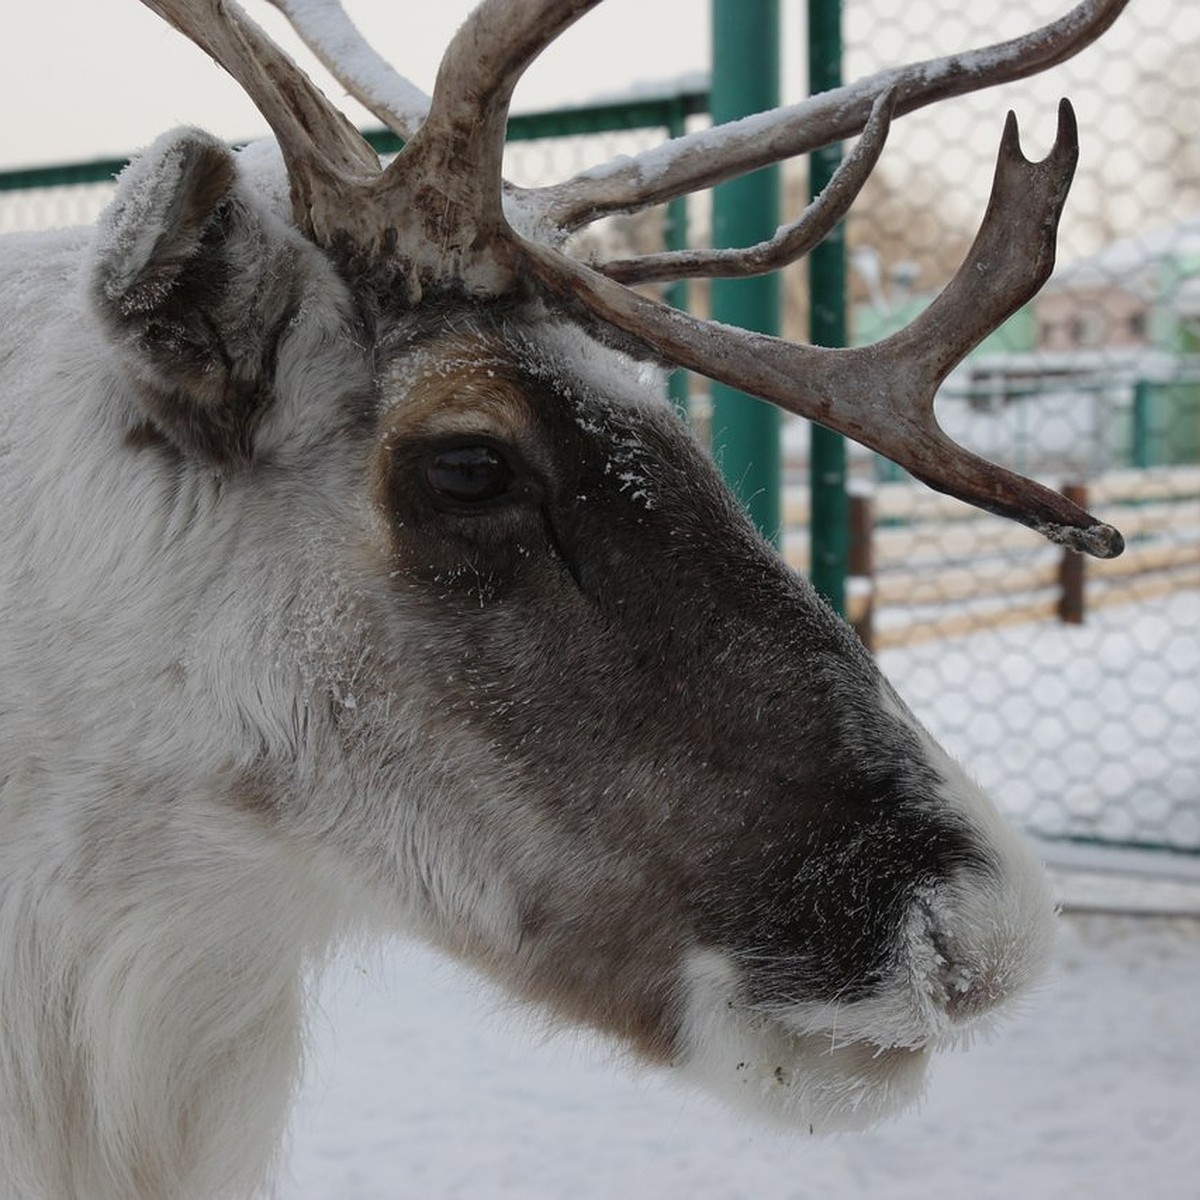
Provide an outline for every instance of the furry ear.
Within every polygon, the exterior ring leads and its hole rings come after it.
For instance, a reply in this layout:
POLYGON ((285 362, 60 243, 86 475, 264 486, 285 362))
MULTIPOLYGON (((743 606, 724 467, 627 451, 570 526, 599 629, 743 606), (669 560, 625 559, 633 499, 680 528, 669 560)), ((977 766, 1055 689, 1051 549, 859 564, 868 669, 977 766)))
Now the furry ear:
POLYGON ((122 174, 116 198, 101 222, 92 280, 92 303, 120 348, 146 419, 181 451, 217 463, 246 462, 252 457, 255 429, 272 400, 275 346, 298 302, 302 264, 307 249, 298 236, 239 189, 234 155, 223 145, 200 130, 183 129, 166 135, 141 154, 122 174))

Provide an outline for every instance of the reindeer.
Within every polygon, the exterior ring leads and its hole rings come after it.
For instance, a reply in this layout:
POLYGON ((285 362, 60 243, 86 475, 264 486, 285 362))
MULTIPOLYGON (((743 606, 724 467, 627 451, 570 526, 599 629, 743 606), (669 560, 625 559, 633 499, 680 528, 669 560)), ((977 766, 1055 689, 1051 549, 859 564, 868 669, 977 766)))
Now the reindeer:
POLYGON ((145 0, 236 77, 270 122, 277 141, 236 153, 194 128, 167 133, 132 163, 99 227, 6 239, 2 271, 0 762, 0 1196, 28 1200, 191 1200, 251 1195, 272 1177, 300 1058, 312 974, 349 938, 407 932, 458 956, 551 1016, 604 1032, 637 1055, 795 1128, 857 1128, 913 1099, 932 1051, 986 1021, 1039 974, 1052 938, 1051 902, 1038 863, 977 787, 918 724, 850 631, 764 543, 657 388, 651 364, 682 364, 848 433, 934 485, 1102 557, 1120 551, 1120 535, 1050 491, 970 456, 936 429, 931 397, 952 365, 1045 281, 1077 144, 1069 107, 1047 159, 1026 161, 1010 117, 983 228, 958 276, 909 329, 868 349, 814 349, 698 320, 631 289, 631 282, 773 270, 801 255, 837 221, 876 160, 892 114, 1059 63, 1111 24, 1123 0, 1089 0, 1038 33, 976 53, 903 69, 538 190, 505 184, 500 157, 510 96, 528 62, 597 0, 484 0, 449 46, 430 101, 370 55, 333 0, 275 0, 348 88, 406 141, 387 169, 315 87, 230 0, 145 0), (606 213, 634 211, 864 129, 836 182, 802 219, 760 247, 585 264, 564 250, 566 236, 606 213))

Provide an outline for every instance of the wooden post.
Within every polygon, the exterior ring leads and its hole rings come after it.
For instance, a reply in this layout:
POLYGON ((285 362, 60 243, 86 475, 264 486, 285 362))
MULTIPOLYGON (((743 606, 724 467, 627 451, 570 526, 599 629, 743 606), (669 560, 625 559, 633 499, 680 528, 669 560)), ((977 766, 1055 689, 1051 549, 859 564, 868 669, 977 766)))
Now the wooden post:
MULTIPOLYGON (((1084 623, 1085 613, 1085 555, 1064 548, 1059 569, 1060 594, 1058 604, 1058 614, 1062 622, 1079 625, 1084 623)), ((1083 509, 1087 507, 1087 486, 1082 483, 1067 483, 1061 489, 1064 496, 1083 509)))
POLYGON ((873 542, 873 500, 869 494, 852 492, 849 497, 849 528, 847 617, 868 650, 873 650, 873 616, 875 588, 873 542))

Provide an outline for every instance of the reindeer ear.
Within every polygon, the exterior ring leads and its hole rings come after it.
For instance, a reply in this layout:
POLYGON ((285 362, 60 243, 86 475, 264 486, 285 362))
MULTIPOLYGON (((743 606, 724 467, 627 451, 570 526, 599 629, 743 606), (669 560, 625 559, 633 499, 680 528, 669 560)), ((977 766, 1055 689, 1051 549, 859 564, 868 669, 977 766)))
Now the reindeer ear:
POLYGON ((121 176, 117 195, 100 226, 92 288, 93 302, 119 349, 146 419, 182 451, 221 464, 251 459, 255 428, 272 399, 274 346, 296 303, 300 250, 297 236, 238 188, 235 158, 227 148, 203 132, 187 129, 167 134, 143 153, 121 176))

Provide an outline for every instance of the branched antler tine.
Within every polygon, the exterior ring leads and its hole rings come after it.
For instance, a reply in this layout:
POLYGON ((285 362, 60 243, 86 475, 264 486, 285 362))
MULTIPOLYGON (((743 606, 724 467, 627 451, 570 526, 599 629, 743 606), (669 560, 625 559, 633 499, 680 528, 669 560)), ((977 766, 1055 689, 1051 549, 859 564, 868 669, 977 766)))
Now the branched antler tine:
POLYGON ((1056 227, 1078 152, 1071 108, 1064 102, 1060 109, 1059 138, 1047 159, 1032 164, 1020 153, 1015 122, 1010 116, 1001 145, 992 197, 979 234, 961 269, 934 304, 908 328, 875 345, 849 349, 829 349, 800 345, 698 319, 643 296, 545 247, 522 240, 521 252, 528 271, 546 292, 623 334, 626 342, 665 360, 753 394, 838 431, 888 456, 933 487, 987 510, 1009 516, 1062 543, 1102 558, 1116 555, 1124 548, 1120 535, 1055 492, 975 456, 946 437, 933 416, 933 398, 939 383, 980 339, 1035 293, 1052 270, 1056 227))
POLYGON ((867 121, 875 97, 891 88, 897 92, 895 115, 903 115, 934 102, 1026 77, 1070 58, 1101 35, 1115 20, 1130 0, 1082 0, 1068 14, 1033 33, 982 49, 932 60, 878 74, 787 107, 684 136, 630 159, 584 172, 541 191, 537 202, 549 224, 567 234, 609 213, 639 211, 741 175, 761 167, 857 135, 867 121))
POLYGON ((807 255, 843 218, 876 165, 887 138, 895 97, 894 92, 887 92, 877 98, 858 144, 843 160, 827 186, 797 220, 781 228, 771 239, 747 248, 666 252, 606 262, 596 268, 608 277, 625 284, 668 281, 685 278, 728 278, 750 276, 777 270, 807 255))
POLYGON ((382 216, 388 240, 401 249, 405 264, 403 287, 412 300, 431 287, 494 297, 512 291, 520 282, 514 269, 515 237, 505 217, 502 161, 508 112, 514 87, 529 64, 567 27, 600 0, 483 0, 459 29, 442 59, 425 121, 371 188, 371 210, 382 216))
POLYGON ((385 185, 405 197, 429 183, 442 195, 449 211, 467 214, 485 242, 502 236, 505 226, 502 210, 502 159, 508 112, 514 88, 527 67, 565 29, 600 0, 483 0, 462 25, 447 49, 438 72, 428 117, 385 174, 385 185))
POLYGON ((230 0, 142 0, 150 8, 203 49, 240 84, 273 129, 287 164, 295 219, 303 231, 319 236, 323 213, 344 202, 346 185, 363 181, 378 173, 378 160, 371 149, 341 113, 332 106, 301 70, 230 0))
POLYGON ((1021 151, 1017 118, 1011 111, 1007 116, 986 213, 973 243, 954 277, 917 318, 882 344, 898 360, 923 373, 909 387, 915 402, 919 397, 931 410, 936 387, 968 352, 1031 297, 1051 275, 1055 263, 1057 226, 1078 158, 1078 132, 1073 108, 1065 98, 1059 104, 1057 137, 1049 154, 1039 162, 1030 162, 1021 151))
POLYGON ((296 33, 342 86, 388 128, 405 140, 411 138, 428 113, 430 101, 427 95, 397 71, 368 44, 337 0, 267 0, 285 15, 296 33))

